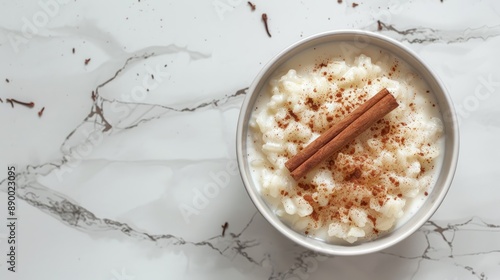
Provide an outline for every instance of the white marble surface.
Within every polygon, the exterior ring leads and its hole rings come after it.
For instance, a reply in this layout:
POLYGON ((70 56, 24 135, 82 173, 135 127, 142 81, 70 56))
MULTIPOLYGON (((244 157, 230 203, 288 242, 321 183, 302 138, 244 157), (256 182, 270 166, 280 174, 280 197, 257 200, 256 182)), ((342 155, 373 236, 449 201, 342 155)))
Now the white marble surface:
POLYGON ((91 279, 95 280, 202 279, 500 279, 500 230, 498 177, 500 152, 500 73, 500 1, 433 0, 411 1, 364 1, 354 8, 351 1, 323 0, 319 1, 255 0, 256 10, 252 11, 246 1, 235 0, 185 1, 88 1, 0 1, 0 126, 2 130, 0 140, 0 279, 91 279), (285 239, 263 219, 251 202, 235 169, 235 134, 237 117, 248 86, 264 64, 286 46, 302 38, 319 32, 338 29, 359 29, 375 31, 401 41, 419 54, 438 74, 447 86, 459 113, 461 140, 459 166, 450 192, 437 212, 419 231, 398 245, 379 253, 355 257, 323 257, 296 245, 285 239), (7 168, 11 164, 17 167, 16 226, 16 273, 8 271, 7 168), (35 102, 32 109, 16 104, 12 109, 6 98, 35 102), (261 19, 261 13, 268 13, 271 38, 266 35, 261 19), (205 188, 213 188, 212 198, 199 199, 205 188), (223 237, 221 227, 226 221, 229 225, 223 237), (183 215, 181 209, 190 209, 190 215, 183 215), (36 114, 45 106, 43 116, 36 114))

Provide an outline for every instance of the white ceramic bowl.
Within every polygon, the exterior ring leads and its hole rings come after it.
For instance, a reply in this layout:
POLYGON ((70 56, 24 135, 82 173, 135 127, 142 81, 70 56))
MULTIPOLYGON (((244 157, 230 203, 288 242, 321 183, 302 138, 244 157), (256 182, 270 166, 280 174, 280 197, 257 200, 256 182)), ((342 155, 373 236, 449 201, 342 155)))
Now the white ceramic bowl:
POLYGON ((457 121, 453 106, 443 84, 426 64, 413 51, 393 39, 372 32, 352 31, 336 31, 321 33, 302 40, 285 49, 270 61, 262 70, 255 79, 248 92, 240 113, 237 132, 237 154, 240 173, 248 194, 259 211, 268 221, 272 225, 284 235, 295 242, 305 247, 318 252, 331 255, 358 255, 380 251, 401 241, 419 229, 435 212, 445 197, 453 179, 458 159, 459 138, 457 121), (394 230, 373 240, 355 244, 351 246, 330 244, 320 240, 308 237, 294 230, 279 219, 265 201, 251 175, 247 155, 250 151, 247 146, 247 136, 249 132, 248 124, 255 103, 262 88, 277 69, 288 60, 303 51, 312 48, 317 45, 331 42, 349 42, 367 47, 372 46, 384 49, 398 57, 412 67, 426 82, 435 96, 443 118, 445 143, 443 163, 436 182, 423 205, 419 209, 408 221, 394 230))

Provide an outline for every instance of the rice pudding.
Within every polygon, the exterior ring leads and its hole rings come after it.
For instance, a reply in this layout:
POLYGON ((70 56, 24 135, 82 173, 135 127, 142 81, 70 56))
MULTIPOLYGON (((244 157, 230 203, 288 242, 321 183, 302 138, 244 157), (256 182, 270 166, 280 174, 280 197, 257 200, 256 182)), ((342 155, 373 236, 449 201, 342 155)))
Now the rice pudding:
POLYGON ((291 59, 277 70, 260 93, 249 123, 248 147, 252 152, 248 154, 252 176, 266 200, 280 218, 298 232, 333 243, 351 243, 372 239, 395 228, 411 216, 424 201, 434 182, 441 165, 443 144, 443 126, 439 109, 427 85, 405 62, 381 49, 373 47, 360 49, 346 43, 328 43, 303 52, 291 59), (296 181, 291 177, 285 163, 329 128, 377 93, 386 87, 398 101, 399 107, 392 111, 331 157, 313 169, 306 177, 296 181))

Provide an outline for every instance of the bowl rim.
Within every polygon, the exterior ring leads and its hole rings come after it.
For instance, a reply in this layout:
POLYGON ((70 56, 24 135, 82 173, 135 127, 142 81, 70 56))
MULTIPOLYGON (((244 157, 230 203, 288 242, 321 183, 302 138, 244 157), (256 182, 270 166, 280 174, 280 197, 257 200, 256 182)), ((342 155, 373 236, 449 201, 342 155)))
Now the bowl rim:
MULTIPOLYGON (((237 160, 240 174, 245 188, 253 203, 259 211, 270 224, 293 242, 311 250, 328 255, 359 255, 377 252, 399 243, 420 228, 436 211, 444 199, 451 186, 458 162, 459 150, 459 135, 458 122, 453 104, 445 85, 431 68, 412 50, 401 43, 389 37, 369 31, 361 30, 336 30, 318 33, 300 40, 281 51, 270 60, 259 72, 250 86, 241 108, 237 124, 236 147, 237 160), (378 41, 393 47, 400 53, 398 54, 390 50, 386 50, 391 54, 401 58, 402 54, 417 63, 421 70, 425 71, 426 81, 434 90, 435 98, 439 99, 440 111, 445 104, 445 110, 441 112, 446 131, 445 135, 447 142, 444 150, 450 152, 443 160, 442 167, 447 164, 447 173, 443 175, 440 170, 439 177, 442 186, 438 193, 434 194, 431 202, 429 196, 424 203, 432 203, 426 211, 420 214, 420 218, 412 224, 406 223, 382 237, 353 246, 338 245, 317 240, 303 235, 297 232, 280 220, 271 210, 257 188, 252 188, 251 175, 245 171, 249 164, 245 159, 246 140, 248 129, 248 117, 251 113, 254 103, 257 98, 262 87, 268 80, 272 73, 291 57, 312 46, 335 41, 335 37, 350 37, 354 39, 359 38, 378 41), (435 91, 436 86, 440 91, 439 97, 435 91), (431 84, 435 84, 434 89, 431 84)), ((402 58, 409 65, 415 69, 415 65, 402 58)), ((421 212, 420 208, 408 221, 412 220, 417 213, 421 212)), ((432 191, 433 193, 438 182, 436 181, 432 191)), ((384 47, 375 45, 380 48, 384 47)))

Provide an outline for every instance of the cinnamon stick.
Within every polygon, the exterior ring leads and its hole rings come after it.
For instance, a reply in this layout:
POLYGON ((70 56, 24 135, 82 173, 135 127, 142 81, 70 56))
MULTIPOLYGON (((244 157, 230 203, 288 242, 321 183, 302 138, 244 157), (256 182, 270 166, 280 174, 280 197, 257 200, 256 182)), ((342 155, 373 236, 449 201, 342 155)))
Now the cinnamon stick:
POLYGON ((391 111, 398 107, 398 104, 394 97, 385 88, 355 110, 340 122, 331 128, 293 158, 291 163, 287 162, 285 165, 289 170, 293 178, 297 180, 303 177, 313 168, 321 162, 335 153, 358 136, 372 125, 391 111), (294 168, 288 168, 290 167, 297 166, 294 168))
POLYGON ((388 90, 384 88, 371 98, 367 101, 358 107, 346 117, 336 124, 331 127, 330 128, 302 150, 302 151, 291 158, 284 164, 291 173, 294 170, 305 161, 309 158, 322 147, 329 142, 343 130, 355 120, 372 107, 384 97, 389 94, 390 94, 388 90))

